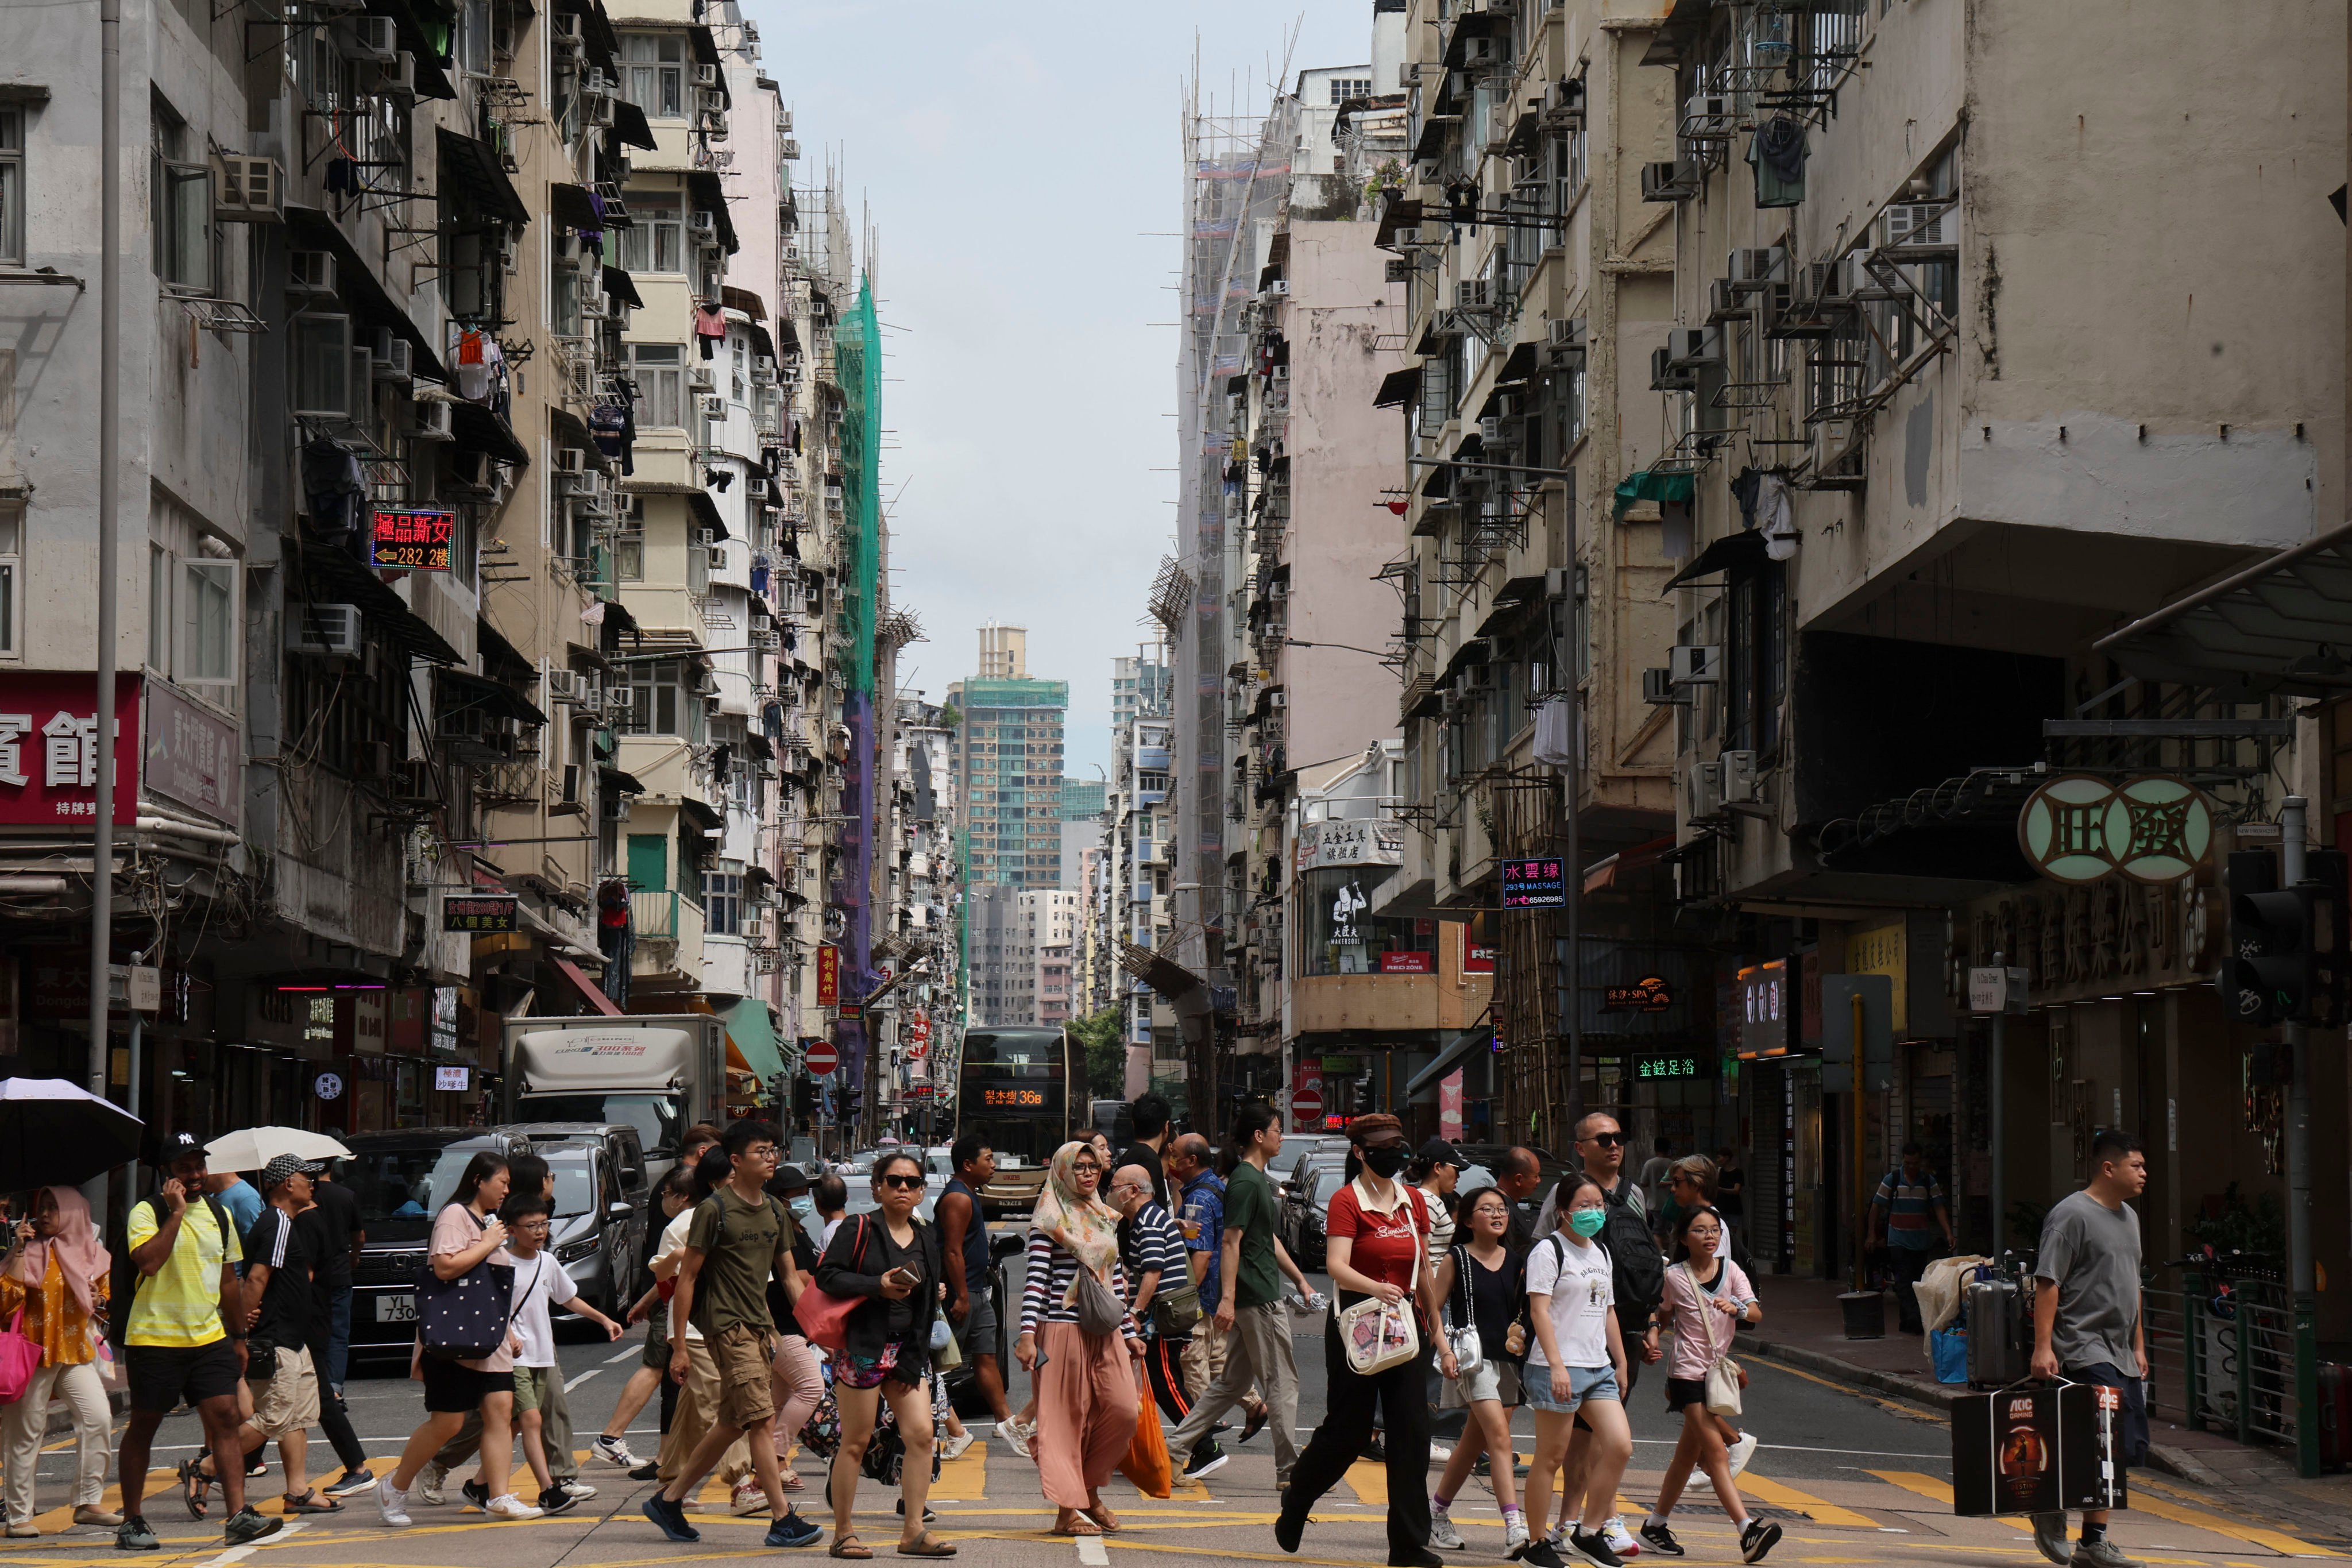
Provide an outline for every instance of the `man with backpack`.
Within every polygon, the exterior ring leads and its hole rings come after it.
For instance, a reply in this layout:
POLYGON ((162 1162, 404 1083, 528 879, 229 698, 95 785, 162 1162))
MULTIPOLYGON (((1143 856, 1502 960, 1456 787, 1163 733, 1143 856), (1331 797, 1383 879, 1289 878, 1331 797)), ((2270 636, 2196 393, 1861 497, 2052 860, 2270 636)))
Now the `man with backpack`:
MULTIPOLYGON (((156 1551, 161 1542, 141 1511, 154 1435, 163 1418, 184 1399, 197 1410, 227 1510, 224 1539, 233 1548, 278 1533, 284 1521, 257 1513, 247 1502, 237 1393, 246 1364, 240 1237, 226 1208, 205 1189, 206 1157, 202 1143, 183 1131, 167 1139, 159 1162, 167 1174, 157 1194, 132 1205, 127 1223, 128 1258, 135 1268, 135 1290, 121 1330, 121 1346, 132 1411, 121 1439, 118 1465, 125 1519, 115 1538, 121 1551, 156 1551)), ((202 1519, 204 1483, 191 1463, 182 1468, 191 1516, 202 1519)))
POLYGON ((1890 1259, 1903 1333, 1916 1335, 1923 1331, 1921 1310, 1915 1289, 1936 1254, 1938 1229, 1946 1250, 1953 1249, 1955 1240, 1945 1194, 1919 1144, 1911 1142, 1903 1145, 1900 1167, 1889 1172, 1878 1185, 1872 1200, 1870 1226, 1872 1245, 1884 1248, 1890 1259))

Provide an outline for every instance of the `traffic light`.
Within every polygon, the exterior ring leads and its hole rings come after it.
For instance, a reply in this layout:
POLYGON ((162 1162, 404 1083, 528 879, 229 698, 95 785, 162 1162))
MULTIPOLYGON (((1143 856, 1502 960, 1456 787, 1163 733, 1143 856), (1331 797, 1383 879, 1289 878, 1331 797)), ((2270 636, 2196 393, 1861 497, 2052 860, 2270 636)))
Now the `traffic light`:
POLYGON ((2235 852, 2228 859, 2231 956, 2226 1000, 2229 1016, 2237 1022, 2260 1025, 2291 1022, 2322 1027, 2335 1027, 2345 1016, 2346 856, 2339 851, 2308 851, 2305 880, 2280 889, 2274 858, 2266 851, 2235 852))

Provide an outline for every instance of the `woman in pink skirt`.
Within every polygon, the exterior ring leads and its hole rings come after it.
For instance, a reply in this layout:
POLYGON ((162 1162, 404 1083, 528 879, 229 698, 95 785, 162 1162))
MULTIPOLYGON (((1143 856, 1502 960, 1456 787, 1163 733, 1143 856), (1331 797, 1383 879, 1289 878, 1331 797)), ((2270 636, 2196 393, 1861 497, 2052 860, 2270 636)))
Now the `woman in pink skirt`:
POLYGON ((1103 1157, 1087 1143, 1073 1142, 1057 1151, 1032 1220, 1017 1359, 1031 1373, 1037 1402, 1037 1435, 1032 1446, 1045 1498, 1056 1505, 1055 1534, 1094 1535, 1118 1530, 1118 1521, 1098 1493, 1133 1442, 1139 1407, 1135 1362, 1144 1352, 1138 1326, 1123 1306, 1129 1296, 1118 1259, 1118 1215, 1097 1194, 1107 1173, 1103 1157), (1082 1293, 1091 1297, 1097 1285, 1109 1292, 1103 1312, 1117 1308, 1116 1331, 1090 1333, 1082 1319, 1082 1293))

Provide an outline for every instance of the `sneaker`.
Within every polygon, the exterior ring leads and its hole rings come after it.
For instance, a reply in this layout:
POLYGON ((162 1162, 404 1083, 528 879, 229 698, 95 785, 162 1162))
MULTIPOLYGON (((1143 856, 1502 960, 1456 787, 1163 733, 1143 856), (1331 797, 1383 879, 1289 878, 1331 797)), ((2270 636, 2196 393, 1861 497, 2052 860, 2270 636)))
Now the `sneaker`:
POLYGON ((756 1478, 747 1478, 737 1482, 731 1489, 729 1511, 731 1516, 740 1518, 749 1517, 766 1512, 769 1507, 765 1493, 756 1478))
POLYGON ((248 1504, 227 1520, 225 1524, 225 1544, 233 1547, 247 1544, 277 1534, 285 1527, 283 1517, 264 1516, 248 1504))
POLYGON ((1505 1521, 1507 1555, 1515 1558, 1521 1556, 1530 1538, 1523 1512, 1507 1515, 1505 1521))
POLYGON ((1679 1557, 1685 1554, 1685 1550, 1664 1521, 1651 1521, 1643 1523, 1639 1531, 1640 1538, 1648 1549, 1664 1555, 1679 1557))
POLYGON ((2042 1512, 2031 1515, 2033 1541, 2037 1549, 2045 1559, 2059 1568, 2070 1568, 2071 1551, 2066 1533, 2066 1515, 2063 1512, 2042 1512))
POLYGON ((940 1457, 942 1462, 951 1461, 958 1458, 970 1448, 975 1439, 972 1434, 968 1431, 950 1436, 940 1450, 940 1457))
POLYGON ((640 1482, 655 1480, 658 1479, 658 1460, 650 1460, 638 1465, 628 1472, 628 1479, 640 1482))
POLYGON ((537 1506, 539 1512, 549 1515, 560 1513, 577 1506, 579 1500, 566 1492, 560 1485, 545 1489, 540 1495, 537 1506))
POLYGON ((625 1439, 599 1434, 592 1442, 592 1455, 615 1467, 626 1470, 637 1468, 641 1462, 629 1447, 625 1439))
POLYGON ((1216 1444, 1204 1442, 1194 1448, 1182 1471, 1183 1478, 1189 1480, 1202 1480, 1228 1463, 1229 1458, 1216 1444))
POLYGON ((663 1493, 657 1491, 646 1498, 642 1509, 646 1518, 659 1528, 667 1539, 674 1542, 693 1542, 700 1539, 698 1531, 687 1522, 677 1503, 667 1499, 663 1493))
POLYGON ((1626 1530, 1622 1516, 1612 1516, 1603 1522, 1602 1533, 1612 1550, 1622 1559, 1638 1555, 1642 1549, 1635 1538, 1626 1530))
POLYGON ((2128 1557, 2107 1537, 2095 1542, 2080 1542, 2075 1545, 2072 1558, 2073 1568, 2144 1568, 2143 1564, 2128 1557))
POLYGON ((772 1521, 764 1539, 764 1544, 770 1549, 785 1549, 803 1547, 818 1543, 824 1536, 823 1529, 789 1508, 786 1514, 772 1521))
POLYGON ((1262 1408, 1247 1415, 1239 1435, 1235 1439, 1236 1444, 1246 1444, 1266 1426, 1269 1417, 1268 1409, 1262 1408))
POLYGON ((418 1500, 429 1506, 442 1506, 446 1501, 444 1488, 447 1472, 437 1464, 429 1462, 416 1476, 410 1490, 418 1500))
POLYGON ((320 1489, 330 1497, 341 1498, 357 1495, 365 1491, 374 1484, 377 1479, 372 1468, 363 1467, 355 1470, 347 1470, 334 1481, 320 1489))
POLYGON ((1752 1564, 1762 1561, 1782 1536, 1782 1527, 1777 1523, 1751 1520, 1740 1535, 1740 1547, 1743 1562, 1752 1564))
POLYGON ((160 1549, 161 1541, 141 1515, 130 1515, 116 1531, 115 1545, 121 1551, 153 1552, 160 1549))
POLYGON ((1735 1442, 1728 1446, 1729 1473, 1735 1478, 1743 1471, 1756 1449, 1759 1441, 1755 1436, 1742 1431, 1735 1442))
POLYGON ((1467 1547, 1444 1510, 1433 1510, 1428 1540, 1431 1545, 1447 1551, 1463 1551, 1467 1547))
POLYGON ((246 1473, 248 1479, 264 1478, 268 1473, 268 1461, 260 1457, 257 1450, 256 1456, 249 1458, 246 1473))
POLYGON ((1588 1532, 1579 1524, 1569 1531, 1565 1542, 1570 1553, 1597 1568, 1622 1568, 1622 1563, 1610 1544, 1606 1530, 1588 1532))
POLYGON ((1430 1446, 1430 1458, 1433 1463, 1441 1465, 1451 1458, 1453 1450, 1448 1445, 1433 1442, 1430 1446))
POLYGON ((546 1510, 523 1502, 514 1494, 509 1492, 490 1500, 483 1510, 491 1518, 505 1521, 525 1521, 541 1517, 546 1510))
POLYGON ((1516 1554, 1519 1560, 1538 1568, 1567 1568, 1557 1548, 1549 1539, 1536 1539, 1526 1543, 1516 1554))
MULTIPOLYGON (((927 1504, 923 1512, 923 1524, 929 1525, 936 1521, 937 1517, 935 1511, 927 1504)), ((903 1495, 896 1503, 894 1511, 901 1520, 906 1516, 905 1501, 903 1495)))
POLYGON ((995 1435, 1005 1443, 1006 1447, 1018 1457, 1027 1458, 1031 1457, 1028 1439, 1017 1421, 1008 1421, 996 1424, 995 1435))
POLYGON ((412 1521, 406 1509, 408 1493, 394 1488, 392 1475, 388 1474, 376 1482, 373 1489, 374 1500, 383 1524, 390 1528, 408 1528, 412 1521))
POLYGON ((575 1477, 559 1479, 555 1483, 555 1489, 562 1491, 575 1501, 583 1501, 597 1496, 597 1489, 592 1485, 583 1482, 575 1477))
POLYGON ((485 1483, 478 1479, 467 1481, 460 1487, 463 1499, 487 1512, 489 1503, 493 1500, 488 1493, 485 1483))

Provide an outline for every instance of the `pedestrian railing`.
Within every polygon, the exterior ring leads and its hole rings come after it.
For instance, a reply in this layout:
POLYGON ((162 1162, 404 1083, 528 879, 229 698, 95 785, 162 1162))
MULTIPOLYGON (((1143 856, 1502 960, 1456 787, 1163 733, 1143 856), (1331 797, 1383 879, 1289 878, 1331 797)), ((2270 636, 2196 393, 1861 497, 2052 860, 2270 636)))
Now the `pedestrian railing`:
POLYGON ((2315 1388, 2316 1363, 2312 1334, 2301 1331, 2293 1295, 2273 1266, 2214 1260, 2179 1269, 2180 1289, 2146 1291, 2151 1369, 2156 1384, 2154 1407, 2194 1429, 2221 1431, 2244 1443, 2273 1442, 2294 1448, 2305 1474, 2316 1473, 2317 1415, 2308 1394, 2315 1388))

